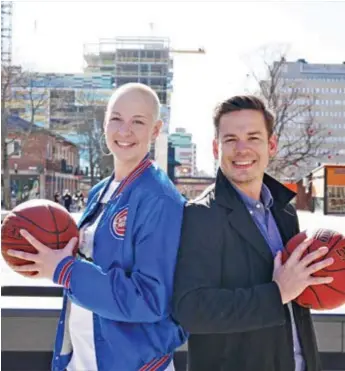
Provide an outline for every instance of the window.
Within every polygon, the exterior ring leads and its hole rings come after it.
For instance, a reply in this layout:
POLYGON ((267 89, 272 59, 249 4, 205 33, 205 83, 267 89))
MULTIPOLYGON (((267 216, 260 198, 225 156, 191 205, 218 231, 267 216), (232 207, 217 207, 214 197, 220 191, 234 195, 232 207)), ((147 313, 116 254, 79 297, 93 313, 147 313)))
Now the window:
POLYGON ((53 150, 52 145, 48 140, 47 144, 46 153, 47 159, 51 160, 53 157, 53 150))
POLYGON ((17 158, 21 157, 21 141, 20 139, 17 139, 13 140, 8 140, 8 155, 12 157, 17 158))

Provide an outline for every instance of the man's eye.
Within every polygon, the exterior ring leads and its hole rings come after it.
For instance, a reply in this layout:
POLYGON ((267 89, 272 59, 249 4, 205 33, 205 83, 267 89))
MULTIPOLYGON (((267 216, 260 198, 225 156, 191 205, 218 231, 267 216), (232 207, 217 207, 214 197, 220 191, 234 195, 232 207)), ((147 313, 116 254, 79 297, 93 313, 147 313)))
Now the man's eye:
POLYGON ((259 137, 251 137, 248 139, 253 140, 259 140, 259 137))

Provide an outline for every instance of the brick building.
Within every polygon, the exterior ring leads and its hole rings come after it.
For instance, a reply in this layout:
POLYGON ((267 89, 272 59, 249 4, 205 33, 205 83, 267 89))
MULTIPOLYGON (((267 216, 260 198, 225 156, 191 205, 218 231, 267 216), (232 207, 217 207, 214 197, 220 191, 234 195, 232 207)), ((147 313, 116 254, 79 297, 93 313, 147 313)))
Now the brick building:
POLYGON ((209 177, 176 177, 174 183, 177 188, 180 192, 182 194, 188 199, 193 199, 197 197, 209 186, 215 182, 215 178, 209 177))
POLYGON ((78 147, 61 136, 57 135, 46 129, 40 128, 34 125, 31 134, 27 135, 30 124, 26 121, 14 116, 10 116, 8 120, 8 135, 7 140, 8 144, 9 164, 11 179, 11 186, 12 198, 17 203, 33 198, 42 198, 53 199, 53 195, 57 191, 61 193, 67 188, 73 194, 79 187, 79 179, 82 174, 79 169, 79 158, 78 147))

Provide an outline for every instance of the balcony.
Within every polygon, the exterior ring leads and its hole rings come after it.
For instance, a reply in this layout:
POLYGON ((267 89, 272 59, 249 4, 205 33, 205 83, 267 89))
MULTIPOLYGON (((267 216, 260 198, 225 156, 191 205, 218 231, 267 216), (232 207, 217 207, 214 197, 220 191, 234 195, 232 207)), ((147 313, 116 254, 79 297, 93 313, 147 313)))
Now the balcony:
POLYGON ((47 171, 60 172, 61 170, 61 164, 58 160, 54 160, 48 159, 46 161, 46 169, 47 171))
POLYGON ((46 169, 47 171, 58 172, 65 174, 81 175, 78 173, 80 173, 79 168, 71 165, 66 164, 66 160, 62 159, 63 160, 46 160, 46 169))

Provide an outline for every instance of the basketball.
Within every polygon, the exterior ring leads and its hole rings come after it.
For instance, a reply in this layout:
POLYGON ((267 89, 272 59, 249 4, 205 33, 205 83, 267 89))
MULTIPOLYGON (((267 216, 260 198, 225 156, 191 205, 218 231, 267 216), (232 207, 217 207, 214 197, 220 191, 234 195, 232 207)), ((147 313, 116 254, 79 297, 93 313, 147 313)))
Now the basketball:
MULTIPOLYGON (((26 230, 42 243, 52 249, 63 249, 70 240, 70 239, 79 235, 77 226, 73 218, 64 207, 52 201, 40 199, 26 201, 14 208, 5 218, 1 227, 1 250, 4 260, 9 264, 17 266, 29 264, 28 261, 7 255, 6 251, 10 249, 23 251, 31 253, 37 253, 37 251, 26 239, 21 236, 20 232, 21 228, 26 230)), ((38 272, 17 272, 25 276, 34 276, 38 272)), ((77 245, 74 250, 76 254, 77 245)))
MULTIPOLYGON (((313 274, 313 276, 329 276, 333 277, 333 282, 326 284, 308 286, 295 300, 300 306, 317 310, 333 309, 345 304, 345 237, 338 232, 327 229, 318 229, 310 235, 313 241, 305 252, 303 256, 318 249, 323 246, 327 246, 329 250, 327 254, 312 263, 323 260, 330 257, 334 258, 334 263, 331 265, 313 274)), ((307 236, 307 232, 301 232, 290 239, 285 247, 283 251, 282 258, 283 263, 286 261, 293 251, 307 236)))

